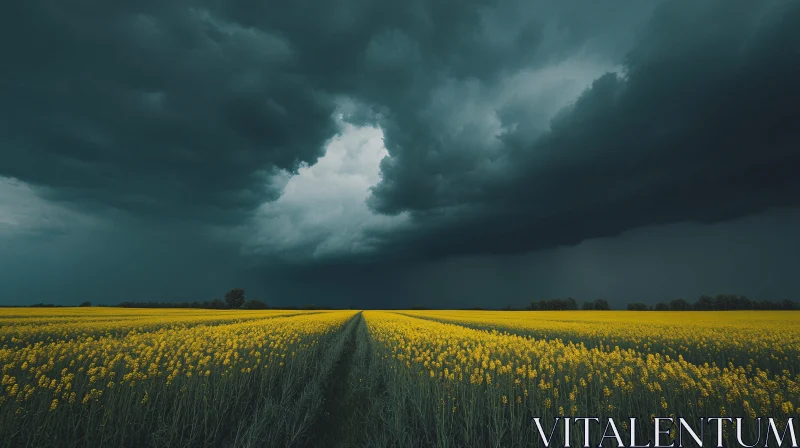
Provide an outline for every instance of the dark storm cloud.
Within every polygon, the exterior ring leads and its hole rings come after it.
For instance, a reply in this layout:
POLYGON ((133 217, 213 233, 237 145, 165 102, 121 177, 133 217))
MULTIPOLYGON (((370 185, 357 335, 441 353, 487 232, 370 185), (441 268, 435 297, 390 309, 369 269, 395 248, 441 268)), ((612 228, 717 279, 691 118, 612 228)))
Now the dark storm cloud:
POLYGON ((426 261, 380 261, 371 263, 333 262, 291 267, 262 267, 259 272, 270 272, 272 278, 250 283, 253 289, 272 301, 288 300, 298 303, 369 308, 406 308, 417 305, 447 308, 525 306, 533 299, 572 296, 580 302, 599 298, 608 300, 614 309, 624 309, 627 303, 639 301, 649 303, 681 297, 692 300, 703 294, 735 293, 768 300, 794 299, 800 289, 800 277, 795 275, 800 245, 800 208, 767 211, 748 217, 710 224, 680 223, 662 226, 649 226, 626 232, 617 237, 592 239, 573 246, 553 248, 530 253, 498 256, 488 255, 458 257, 426 261))
POLYGON ((658 8, 641 33, 640 40, 626 56, 623 71, 599 76, 574 104, 555 116, 548 131, 527 145, 512 131, 502 136, 502 170, 481 169, 482 158, 474 156, 459 164, 426 155, 426 148, 410 148, 394 154, 384 165, 384 181, 374 189, 373 207, 383 211, 411 210, 422 225, 402 236, 393 235, 387 250, 421 251, 433 256, 460 254, 522 252, 567 244, 576 244, 584 239, 614 235, 639 226, 689 220, 714 222, 752 214, 770 207, 796 205, 800 196, 800 129, 797 125, 800 87, 795 80, 800 74, 800 2, 705 2, 699 5, 671 1, 658 8), (435 173, 426 178, 417 173, 435 173))
MULTIPOLYGON (((47 188, 53 198, 175 215, 200 210, 207 218, 235 210, 247 211, 278 196, 280 186, 270 182, 277 169, 294 169, 302 162, 314 163, 322 153, 324 143, 337 132, 332 117, 338 97, 360 106, 345 118, 365 124, 381 117, 396 161, 412 164, 419 150, 442 151, 442 160, 456 159, 471 164, 454 149, 470 138, 469 133, 446 137, 426 111, 418 111, 434 91, 451 79, 493 84, 503 74, 528 66, 541 65, 581 47, 611 52, 628 28, 614 25, 651 8, 635 6, 642 2, 620 2, 624 14, 613 14, 606 8, 558 7, 514 1, 473 0, 469 2, 395 2, 389 5, 359 0, 321 5, 317 2, 168 2, 142 1, 62 3, 39 0, 5 2, 1 14, 3 67, 0 79, 2 165, 0 174, 47 188)), ((386 177, 408 184, 387 168, 386 177)), ((441 176, 427 169, 424 176, 441 176)))
POLYGON ((635 227, 684 220, 718 221, 798 202, 798 133, 795 129, 798 89, 800 4, 794 2, 541 2, 502 0, 368 2, 130 1, 65 3, 37 0, 4 2, 0 9, 3 66, 0 76, 0 175, 35 185, 38 193, 63 202, 149 212, 154 222, 176 216, 241 225, 259 205, 280 195, 279 171, 317 162, 327 141, 337 133, 336 108, 348 122, 381 126, 389 156, 381 164, 381 178, 368 202, 374 211, 388 215, 409 212, 412 225, 369 232, 369 241, 379 241, 377 257, 435 257, 463 254, 522 252, 616 234, 635 227), (572 105, 558 112, 588 84, 589 88, 572 105))
POLYGON ((3 105, 0 126, 0 174, 50 188, 53 197, 165 214, 215 210, 220 217, 230 210, 248 209, 279 194, 269 182, 277 168, 293 170, 301 162, 313 163, 322 153, 324 143, 335 130, 331 115, 334 109, 333 100, 310 84, 306 74, 296 70, 298 56, 289 41, 273 32, 228 21, 201 3, 146 1, 64 3, 38 0, 5 2, 0 9, 3 67, 0 76, 0 101, 3 105))

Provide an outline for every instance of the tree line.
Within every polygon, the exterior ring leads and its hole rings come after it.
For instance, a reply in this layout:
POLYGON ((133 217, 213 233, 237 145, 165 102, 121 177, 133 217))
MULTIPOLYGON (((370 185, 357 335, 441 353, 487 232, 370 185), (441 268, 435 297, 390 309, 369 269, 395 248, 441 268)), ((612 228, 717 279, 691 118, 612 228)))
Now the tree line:
POLYGON ((197 301, 189 302, 156 302, 152 301, 144 302, 122 302, 117 306, 125 308, 189 308, 212 309, 268 309, 267 303, 257 300, 246 300, 245 291, 241 288, 233 288, 225 294, 223 301, 217 298, 201 302, 197 301))
MULTIPOLYGON (((662 301, 652 306, 641 302, 629 303, 625 309, 633 311, 721 311, 744 310, 800 310, 800 304, 789 300, 776 301, 760 300, 752 300, 743 295, 727 294, 718 294, 714 296, 702 295, 693 304, 682 298, 666 301, 662 301)), ((570 297, 566 298, 546 299, 531 302, 525 309, 530 310, 610 310, 611 308, 606 300, 601 299, 584 302, 580 307, 575 299, 570 297)))
MULTIPOLYGON (((759 300, 751 300, 746 295, 718 294, 714 296, 702 295, 693 303, 681 298, 659 302, 654 305, 637 302, 627 304, 626 309, 632 311, 719 311, 742 310, 800 310, 800 303, 788 300, 777 301, 759 300)), ((334 308, 327 306, 318 306, 311 304, 299 306, 270 306, 261 300, 247 299, 243 288, 235 288, 226 293, 223 300, 216 298, 210 301, 176 302, 161 302, 149 301, 143 302, 127 301, 116 305, 125 308, 186 308, 209 309, 241 309, 252 310, 269 309, 292 310, 329 310, 334 308)), ((573 297, 534 300, 525 307, 506 307, 499 310, 513 311, 528 310, 540 311, 551 310, 611 310, 608 300, 600 299, 587 301, 580 304, 573 297)), ((33 307, 60 307, 64 305, 37 303, 28 306, 33 307)), ((409 308, 418 310, 433 309, 426 306, 416 305, 409 308)), ((80 307, 92 306, 91 302, 81 302, 80 307)), ((480 307, 472 307, 466 309, 477 310, 489 309, 480 307)))
POLYGON ((244 289, 240 288, 235 288, 226 293, 223 300, 216 298, 209 301, 177 302, 156 302, 152 301, 144 302, 135 302, 127 301, 121 303, 117 306, 125 308, 187 308, 210 309, 235 309, 258 310, 269 309, 292 310, 328 310, 332 307, 320 306, 310 304, 299 306, 270 306, 266 303, 260 300, 253 299, 247 300, 244 289))
POLYGON ((746 295, 724 294, 718 294, 713 297, 706 295, 701 295, 693 304, 682 298, 666 301, 662 301, 652 306, 640 302, 628 304, 627 309, 634 311, 646 311, 650 310, 657 311, 721 311, 744 310, 800 310, 800 305, 796 302, 788 300, 777 301, 759 300, 751 300, 746 295))
POLYGON ((270 305, 260 300, 248 300, 241 306, 237 308, 231 308, 223 300, 215 299, 210 301, 178 302, 156 302, 152 301, 146 302, 135 302, 131 301, 121 302, 117 307, 130 308, 185 308, 208 309, 233 309, 256 310, 262 309, 283 310, 330 310, 334 308, 327 306, 322 306, 311 304, 299 305, 270 305))
POLYGON ((526 310, 576 310, 580 309, 585 310, 611 310, 609 303, 603 299, 592 300, 584 302, 579 308, 577 301, 571 297, 565 299, 557 298, 533 301, 527 306, 526 310))
MULTIPOLYGON (((776 301, 760 300, 751 300, 746 295, 724 294, 718 294, 714 296, 702 295, 693 303, 682 298, 666 301, 661 301, 654 305, 649 305, 641 302, 629 303, 625 309, 632 311, 722 311, 745 310, 800 310, 800 304, 789 300, 776 301)), ((539 311, 595 310, 610 310, 611 308, 607 300, 601 299, 586 301, 579 305, 578 301, 571 297, 565 298, 559 298, 535 300, 523 308, 507 307, 501 310, 512 311, 530 310, 539 311)), ((478 310, 485 309, 480 307, 473 307, 468 309, 478 310)), ((425 307, 418 307, 419 310, 425 307)))

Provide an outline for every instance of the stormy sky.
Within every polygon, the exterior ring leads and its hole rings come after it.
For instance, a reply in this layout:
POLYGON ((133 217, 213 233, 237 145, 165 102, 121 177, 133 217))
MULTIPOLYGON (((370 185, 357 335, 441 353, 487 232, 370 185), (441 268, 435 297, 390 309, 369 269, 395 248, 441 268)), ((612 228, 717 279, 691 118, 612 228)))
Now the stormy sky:
POLYGON ((419 0, 315 2, 143 0, 98 1, 10 0, 0 7, 0 304, 209 300, 236 286, 269 303, 372 307, 519 306, 546 297, 605 298, 613 305, 730 292, 770 301, 800 297, 800 12, 800 1, 652 1, 419 0))

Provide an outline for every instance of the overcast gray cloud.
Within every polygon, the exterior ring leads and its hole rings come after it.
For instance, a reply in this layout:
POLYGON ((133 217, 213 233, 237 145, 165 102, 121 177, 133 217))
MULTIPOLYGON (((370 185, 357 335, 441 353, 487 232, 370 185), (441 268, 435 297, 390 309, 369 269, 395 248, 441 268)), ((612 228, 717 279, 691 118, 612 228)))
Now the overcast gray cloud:
POLYGON ((244 234, 245 253, 277 257, 288 263, 300 263, 353 256, 367 256, 378 250, 380 241, 373 241, 370 235, 388 233, 408 225, 408 217, 403 215, 389 216, 373 213, 365 203, 371 187, 380 180, 379 161, 387 155, 380 129, 372 127, 358 127, 342 122, 342 133, 330 142, 323 157, 314 165, 301 167, 296 175, 285 174, 287 178, 280 199, 263 204, 244 228, 234 231, 234 239, 244 234))
POLYGON ((74 228, 87 228, 97 225, 90 217, 71 210, 63 205, 47 201, 41 198, 34 189, 24 183, 12 178, 0 177, 0 236, 29 237, 44 237, 61 235, 68 232, 74 228))
POLYGON ((796 205, 800 188, 800 178, 795 174, 800 162, 800 135, 795 124, 800 90, 790 77, 800 72, 800 58, 797 51, 800 35, 793 25, 800 16, 798 3, 751 4, 727 2, 688 11, 685 4, 669 3, 658 9, 645 27, 636 46, 628 53, 622 70, 600 76, 572 105, 558 112, 547 131, 527 145, 518 138, 516 129, 498 137, 504 145, 496 161, 504 167, 493 170, 491 156, 469 158, 476 163, 462 172, 451 172, 452 162, 431 159, 423 149, 414 153, 437 165, 432 184, 416 183, 418 166, 403 162, 405 153, 384 162, 384 181, 376 187, 371 203, 380 211, 408 210, 417 212, 418 220, 432 224, 397 241, 404 247, 416 240, 421 250, 436 254, 518 252, 580 242, 585 238, 610 236, 638 226, 686 220, 715 221, 755 213, 768 207, 796 205))
POLYGON ((294 69, 297 63, 292 44, 276 32, 227 20, 200 2, 80 2, 71 4, 38 0, 31 2, 5 2, 0 15, 3 62, 0 90, 3 161, 0 174, 53 188, 54 198, 76 199, 84 203, 153 212, 162 216, 204 213, 204 218, 226 218, 232 212, 252 209, 264 200, 277 198, 278 192, 268 183, 277 168, 293 170, 302 162, 314 162, 322 153, 324 143, 334 131, 332 100, 294 69))
MULTIPOLYGON (((457 286, 457 271, 479 278, 469 266, 481 266, 488 286, 497 280, 494 257, 510 255, 515 264, 501 269, 518 273, 558 258, 558 247, 581 244, 582 255, 597 237, 624 246, 626 232, 680 223, 721 223, 798 205, 800 194, 798 113, 800 62, 800 2, 680 1, 548 2, 512 0, 291 3, 198 0, 59 3, 47 0, 13 1, 0 4, 0 202, 0 263, 28 253, 27 271, 5 286, 6 296, 58 268, 57 260, 94 267, 148 265, 104 277, 128 299, 136 295, 184 296, 180 287, 196 275, 205 277, 190 290, 222 289, 236 281, 293 295, 298 302, 313 294, 309 282, 336 283, 341 295, 389 286, 419 296, 457 286), (142 277, 161 279, 143 289, 142 277)), ((648 235, 655 251, 666 235, 655 230, 648 235)), ((532 287, 518 284, 520 294, 532 287)))

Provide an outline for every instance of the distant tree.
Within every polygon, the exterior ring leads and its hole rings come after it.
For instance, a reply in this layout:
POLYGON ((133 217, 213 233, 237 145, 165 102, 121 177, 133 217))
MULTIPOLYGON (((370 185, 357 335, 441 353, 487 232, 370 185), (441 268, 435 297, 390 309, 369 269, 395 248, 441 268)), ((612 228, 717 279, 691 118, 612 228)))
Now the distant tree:
POLYGON ((718 310, 729 310, 733 308, 734 302, 734 297, 730 294, 718 294, 714 297, 715 303, 715 308, 718 310))
POLYGON ((713 298, 707 295, 701 295, 695 304, 694 307, 695 310, 708 311, 715 309, 715 302, 713 298))
POLYGON ((253 299, 246 302, 245 303, 243 307, 246 309, 253 310, 261 310, 266 309, 268 308, 267 304, 262 301, 253 299))
POLYGON ((245 302, 245 293, 244 289, 240 288, 234 288, 225 294, 225 303, 227 308, 232 309, 237 309, 241 307, 245 302))
POLYGON ((798 304, 794 302, 787 299, 782 300, 784 301, 779 302, 780 309, 785 310, 795 310, 799 309, 798 304))
POLYGON ((643 303, 639 302, 634 302, 636 303, 629 303, 627 306, 627 310, 632 311, 646 311, 650 309, 649 306, 643 303))
POLYGON ((203 308, 214 309, 223 309, 228 308, 228 306, 226 302, 221 300, 215 297, 212 301, 208 302, 207 301, 205 307, 203 308))
POLYGON ((584 302, 582 309, 585 310, 610 310, 610 307, 607 301, 603 299, 599 299, 597 300, 584 302))
POLYGON ((85 301, 81 303, 80 303, 79 307, 91 307, 92 305, 90 301, 85 301))
MULTIPOLYGON (((156 302, 152 301, 148 302, 122 302, 116 306, 130 308, 188 308, 211 309, 228 309, 229 305, 226 301, 216 298, 212 300, 200 302, 196 301, 192 302, 156 302)), ((240 308, 251 309, 262 309, 271 308, 276 309, 297 310, 298 306, 269 307, 266 303, 258 300, 252 300, 244 303, 240 308)), ((313 305, 306 305, 303 309, 331 309, 331 307, 321 307, 313 305)), ((38 304, 30 306, 55 306, 47 304, 38 304)))
POLYGON ((753 308, 753 302, 747 296, 743 295, 735 295, 732 300, 733 304, 733 309, 744 310, 749 310, 753 308))
POLYGON ((669 311, 670 309, 669 303, 663 301, 658 303, 654 306, 654 310, 659 311, 669 311))
POLYGON ((669 306, 669 310, 674 311, 684 311, 692 309, 692 305, 688 303, 685 299, 679 298, 670 301, 669 306))
POLYGON ((566 299, 561 299, 557 298, 553 299, 545 299, 537 301, 532 301, 528 307, 531 310, 538 310, 542 311, 547 310, 578 310, 577 304, 574 298, 570 297, 566 299))

